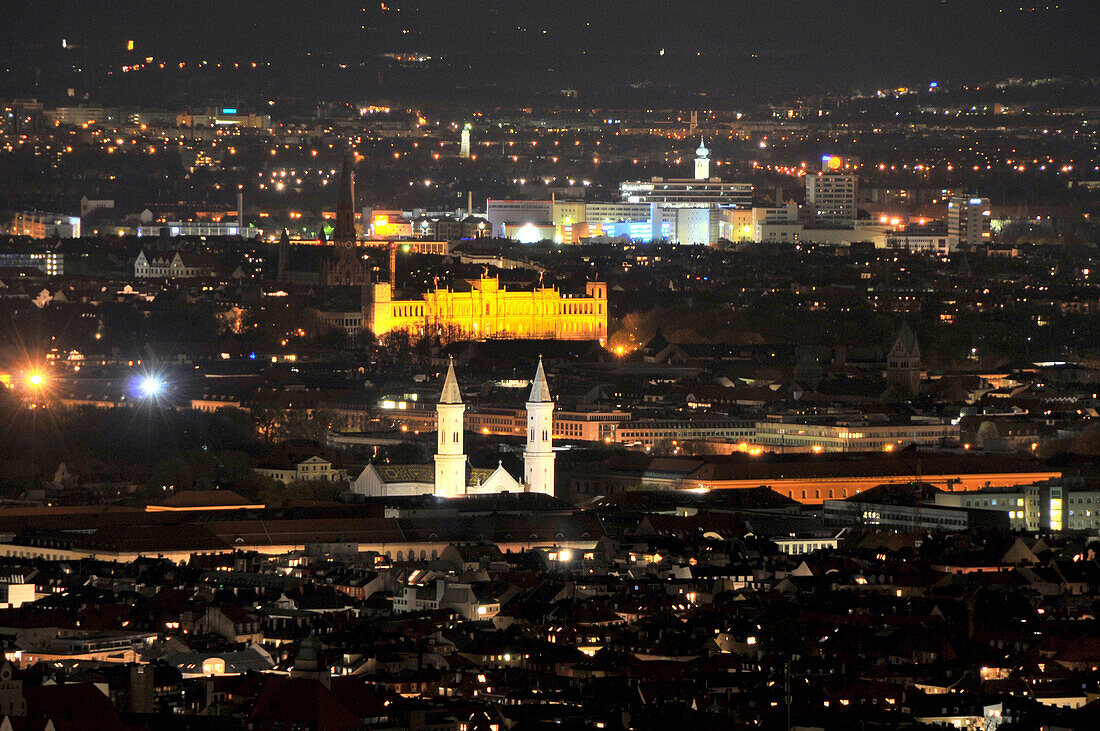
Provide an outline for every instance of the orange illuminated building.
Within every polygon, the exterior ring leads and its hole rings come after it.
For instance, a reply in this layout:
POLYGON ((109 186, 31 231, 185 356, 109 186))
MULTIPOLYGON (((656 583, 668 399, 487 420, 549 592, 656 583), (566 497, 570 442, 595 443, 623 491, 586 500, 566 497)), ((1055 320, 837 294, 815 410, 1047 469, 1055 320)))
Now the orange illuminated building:
POLYGON ((372 300, 368 307, 370 331, 379 337, 391 331, 406 331, 415 336, 437 333, 475 339, 512 338, 606 341, 608 321, 607 285, 601 282, 587 282, 584 295, 563 293, 556 288, 538 285, 531 289, 507 290, 497 278, 483 277, 476 280, 461 280, 446 288, 438 287, 413 299, 395 299, 392 286, 387 283, 374 283, 372 300))
POLYGON ((824 459, 818 456, 792 461, 766 459, 706 465, 683 481, 682 488, 702 488, 711 490, 768 487, 781 495, 805 504, 816 505, 830 499, 847 499, 881 484, 910 484, 918 481, 949 492, 968 492, 990 487, 1009 487, 1060 478, 1062 473, 1030 458, 1012 455, 974 454, 923 454, 883 455, 872 453, 856 455, 857 459, 824 459))
POLYGON ((826 500, 841 500, 854 497, 876 486, 886 484, 905 485, 920 482, 948 492, 969 492, 988 487, 1018 486, 1060 478, 1062 472, 1028 456, 1006 454, 930 453, 904 450, 887 454, 879 452, 866 453, 781 455, 770 453, 756 455, 736 454, 726 457, 655 456, 641 459, 631 455, 613 455, 607 460, 576 471, 571 478, 575 492, 593 495, 635 491, 718 490, 753 490, 767 488, 784 497, 808 505, 820 505, 826 500))

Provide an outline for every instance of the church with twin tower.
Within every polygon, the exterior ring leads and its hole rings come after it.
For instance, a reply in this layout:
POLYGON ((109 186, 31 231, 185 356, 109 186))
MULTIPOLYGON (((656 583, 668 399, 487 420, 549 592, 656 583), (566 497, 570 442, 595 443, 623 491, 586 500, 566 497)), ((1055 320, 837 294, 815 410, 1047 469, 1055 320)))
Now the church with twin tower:
POLYGON ((526 404, 526 445, 523 453, 524 471, 522 482, 516 479, 500 464, 494 469, 473 468, 468 462, 464 447, 464 405, 452 360, 449 364, 437 408, 436 452, 433 465, 368 464, 353 484, 352 492, 370 496, 394 496, 432 494, 448 498, 505 492, 527 492, 554 495, 555 472, 554 467, 555 457, 552 447, 554 405, 542 362, 540 358, 526 404))
MULTIPOLYGON (((453 360, 449 364, 437 411, 437 440, 435 462, 434 495, 452 498, 473 493, 500 492, 507 490, 509 486, 498 475, 498 484, 487 490, 485 483, 470 485, 464 448, 464 413, 465 409, 455 374, 453 360)), ((537 492, 554 495, 554 454, 552 450, 552 420, 554 407, 542 362, 540 358, 526 406, 527 422, 526 447, 524 451, 524 479, 522 484, 514 481, 516 491, 537 492)))

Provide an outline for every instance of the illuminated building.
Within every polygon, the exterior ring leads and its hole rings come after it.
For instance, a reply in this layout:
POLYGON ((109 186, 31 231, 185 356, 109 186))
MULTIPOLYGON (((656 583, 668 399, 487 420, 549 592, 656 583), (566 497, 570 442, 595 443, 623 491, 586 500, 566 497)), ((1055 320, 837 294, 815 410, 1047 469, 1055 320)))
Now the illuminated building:
POLYGON ((466 123, 462 130, 460 140, 460 157, 468 160, 471 156, 471 131, 472 127, 470 123, 466 123))
POLYGON ((554 464, 555 456, 552 449, 552 418, 554 403, 551 397, 542 362, 540 358, 531 391, 526 405, 527 411, 527 443, 524 452, 524 469, 526 485, 530 491, 554 495, 554 464))
POLYGON ((81 238, 81 221, 80 217, 37 211, 21 211, 14 214, 10 234, 17 236, 26 236, 37 239, 50 238, 81 238))
POLYGON ((139 226, 136 232, 138 236, 160 236, 163 232, 172 237, 197 237, 201 236, 214 237, 239 236, 246 239, 253 239, 259 237, 263 231, 253 226, 241 227, 238 222, 226 223, 207 221, 172 221, 163 223, 139 226))
POLYGON ((702 205, 718 205, 751 208, 753 188, 751 183, 726 182, 716 178, 711 178, 706 180, 658 178, 647 181, 625 181, 620 184, 620 197, 624 202, 639 203, 655 203, 671 207, 683 206, 694 207, 702 205))
MULTIPOLYGON (((555 410, 552 426, 552 438, 570 441, 606 442, 615 438, 617 430, 631 423, 631 412, 617 410, 599 410, 567 411, 555 410)), ((465 422, 468 430, 482 435, 497 436, 518 436, 525 432, 526 424, 526 409, 485 406, 475 406, 465 412, 465 422)), ((386 399, 379 406, 389 422, 408 431, 430 431, 434 426, 434 415, 426 409, 418 408, 415 402, 386 399)))
POLYGON ((991 238, 991 213, 989 198, 958 196, 953 196, 948 203, 948 245, 951 250, 957 249, 962 244, 972 247, 981 244, 988 244, 991 238))
POLYGON ((390 283, 374 283, 372 290, 373 296, 368 306, 369 327, 377 338, 393 331, 406 331, 415 337, 432 334, 478 339, 495 338, 537 338, 567 340, 606 340, 608 323, 607 285, 600 282, 588 282, 584 295, 564 294, 554 287, 537 286, 531 290, 505 290, 496 278, 483 277, 477 280, 462 280, 447 288, 439 288, 423 294, 418 299, 395 300, 390 283))
POLYGON ((206 110, 206 113, 187 113, 177 115, 176 124, 181 127, 225 127, 229 126, 258 129, 271 129, 271 116, 241 112, 236 108, 216 108, 206 110))
POLYGON ((1012 530, 1092 532, 1100 528, 1100 487, 1093 478, 1077 478, 1072 481, 1053 479, 1044 482, 1006 487, 990 487, 971 493, 941 493, 936 496, 935 505, 1006 513, 1012 530))
POLYGON ((822 159, 822 171, 815 175, 807 175, 805 179, 806 191, 806 205, 812 223, 836 226, 852 225, 857 217, 857 204, 858 174, 845 172, 852 168, 852 164, 846 164, 844 160, 837 156, 826 155, 822 159))
POLYGON ((491 235, 495 237, 505 237, 505 226, 522 226, 529 224, 536 226, 552 224, 553 218, 552 213, 553 201, 498 200, 490 199, 487 201, 486 216, 491 226, 491 235))
MULTIPOLYGON (((710 161, 708 157, 709 152, 701 138, 700 145, 696 150, 695 167, 695 179, 701 181, 705 181, 710 179, 710 161)), ((693 111, 693 115, 697 114, 693 111)))
POLYGON ((960 433, 959 426, 936 420, 926 422, 876 422, 864 420, 845 421, 773 417, 755 424, 755 438, 749 443, 770 452, 891 452, 912 445, 936 448, 946 441, 957 441, 960 433))
POLYGON ((916 252, 938 254, 946 254, 955 250, 945 232, 935 233, 924 231, 914 232, 904 231, 887 236, 887 248, 916 252))
POLYGON ((449 364, 437 411, 437 447, 434 459, 435 469, 434 490, 435 494, 449 497, 464 494, 466 486, 466 458, 464 452, 464 424, 463 415, 465 408, 455 374, 453 360, 449 364))
POLYGON ((722 210, 722 215, 719 221, 719 236, 730 241, 752 241, 754 232, 753 219, 754 209, 750 210, 737 208, 728 208, 722 210))
POLYGON ((694 441, 719 441, 734 442, 753 439, 756 433, 754 422, 720 418, 710 419, 640 419, 621 424, 615 431, 614 441, 631 447, 648 449, 665 444, 673 446, 676 441, 682 444, 694 441))
POLYGON ((554 404, 540 358, 526 406, 526 447, 524 451, 524 483, 520 483, 500 465, 495 469, 474 469, 468 464, 464 449, 465 408, 452 361, 449 365, 436 411, 436 452, 433 466, 423 465, 368 464, 352 486, 352 492, 373 496, 418 495, 428 493, 443 497, 510 492, 538 492, 553 496, 555 480, 552 425, 554 404))
POLYGON ((386 238, 394 238, 411 236, 419 232, 415 231, 411 222, 403 218, 402 212, 395 210, 375 210, 369 215, 371 236, 381 239, 386 238))
POLYGON ((164 254, 154 254, 141 250, 134 262, 134 276, 140 278, 197 278, 214 276, 217 271, 217 265, 215 260, 208 256, 189 252, 168 252, 164 254))
POLYGON ((60 252, 49 251, 43 252, 0 253, 0 268, 34 268, 38 269, 48 276, 59 276, 64 274, 64 254, 60 252))

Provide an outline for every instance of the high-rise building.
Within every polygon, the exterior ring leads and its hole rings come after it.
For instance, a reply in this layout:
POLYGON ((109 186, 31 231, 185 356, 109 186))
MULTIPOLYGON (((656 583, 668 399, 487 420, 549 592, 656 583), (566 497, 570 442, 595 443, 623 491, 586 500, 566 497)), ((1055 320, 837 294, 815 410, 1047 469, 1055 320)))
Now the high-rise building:
POLYGON ((970 247, 990 241, 991 235, 990 228, 991 218, 990 202, 988 198, 960 196, 953 196, 948 202, 948 248, 953 251, 964 244, 970 247))
POLYGON ((851 226, 857 218, 857 205, 858 175, 846 171, 843 158, 827 155, 822 158, 822 171, 814 175, 807 175, 805 179, 806 191, 806 207, 811 223, 827 226, 851 226))

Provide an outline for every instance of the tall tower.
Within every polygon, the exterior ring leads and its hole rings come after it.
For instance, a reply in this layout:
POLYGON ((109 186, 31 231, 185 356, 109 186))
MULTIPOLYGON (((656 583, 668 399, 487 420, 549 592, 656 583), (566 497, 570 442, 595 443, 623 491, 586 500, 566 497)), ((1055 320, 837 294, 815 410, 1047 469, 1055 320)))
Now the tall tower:
POLYGON ((354 204, 354 174, 349 165, 349 157, 345 156, 342 167, 333 238, 334 243, 338 245, 353 245, 356 238, 354 204))
POLYGON ((460 157, 468 160, 471 156, 471 135, 472 127, 470 123, 466 123, 461 132, 460 143, 460 157))
POLYGON ((277 258, 277 268, 276 281, 283 283, 286 279, 289 263, 289 249, 290 245, 288 232, 285 227, 278 243, 277 258))
POLYGON ((454 370, 453 358, 449 364, 440 400, 437 406, 437 452, 435 456, 435 495, 448 497, 461 495, 465 493, 466 474, 463 436, 464 418, 464 406, 454 370))
MULTIPOLYGON (((368 271, 360 257, 356 242, 354 198, 354 175, 349 163, 349 158, 345 157, 341 173, 335 223, 332 240, 334 245, 322 262, 321 275, 321 284, 329 286, 361 286, 368 282, 368 271)), ((321 244, 324 244, 323 232, 321 244)))
POLYGON ((540 492, 554 496, 555 489, 554 462, 555 456, 552 450, 552 417, 554 406, 540 357, 530 396, 526 404, 527 420, 527 442, 524 454, 524 465, 526 489, 531 492, 540 492))
POLYGON ((708 157, 709 152, 701 137, 700 144, 696 151, 695 166, 695 180, 707 180, 710 176, 710 161, 708 157))

